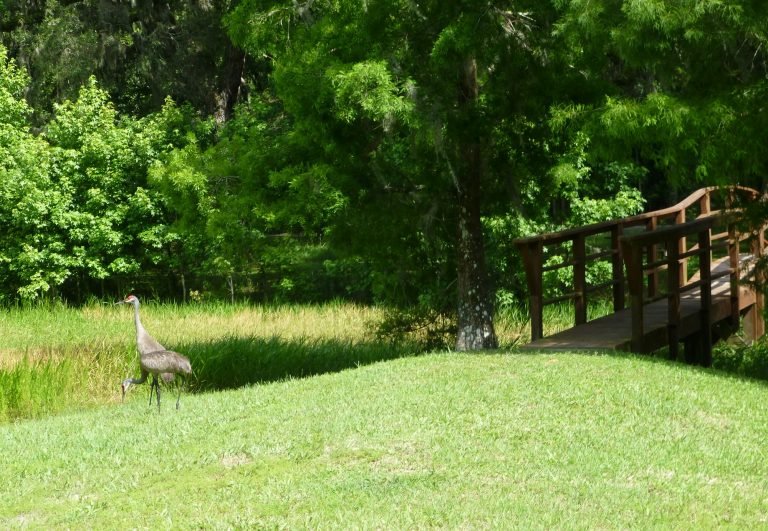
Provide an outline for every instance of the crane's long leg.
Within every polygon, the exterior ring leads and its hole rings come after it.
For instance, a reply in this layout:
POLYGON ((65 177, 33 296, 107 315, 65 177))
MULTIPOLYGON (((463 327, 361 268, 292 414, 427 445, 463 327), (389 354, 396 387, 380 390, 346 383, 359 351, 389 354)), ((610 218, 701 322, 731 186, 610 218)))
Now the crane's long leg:
POLYGON ((182 387, 186 382, 186 378, 181 378, 180 376, 178 384, 178 392, 176 406, 177 411, 179 408, 180 395, 182 387))
POLYGON ((158 380, 157 382, 157 378, 156 376, 154 380, 155 386, 155 390, 157 401, 158 413, 160 410, 160 388, 158 380))
POLYGON ((141 378, 127 378, 123 381, 122 390, 122 400, 124 401, 125 396, 127 389, 129 385, 142 384, 146 381, 148 374, 145 370, 142 369, 141 378))
MULTIPOLYGON (((158 389, 158 385, 157 376, 155 375, 154 374, 151 382, 150 389, 149 406, 150 404, 151 407, 153 390, 157 390, 158 389)), ((158 403, 159 401, 159 393, 158 395, 158 403)))

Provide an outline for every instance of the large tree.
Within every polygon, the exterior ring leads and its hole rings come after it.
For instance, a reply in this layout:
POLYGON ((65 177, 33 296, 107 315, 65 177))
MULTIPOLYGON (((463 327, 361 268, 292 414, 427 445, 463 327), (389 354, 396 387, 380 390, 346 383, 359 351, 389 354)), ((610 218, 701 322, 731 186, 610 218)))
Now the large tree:
POLYGON ((537 2, 507 1, 478 2, 321 0, 305 3, 243 1, 228 21, 234 39, 255 56, 269 57, 272 63, 274 89, 294 123, 295 131, 317 156, 310 162, 334 169, 325 174, 347 199, 347 207, 335 221, 335 240, 365 241, 368 253, 429 272, 458 297, 456 346, 460 351, 497 347, 493 324, 494 298, 487 276, 482 217, 501 204, 511 187, 516 194, 521 175, 508 176, 514 164, 493 155, 503 150, 523 158, 540 149, 532 140, 532 131, 541 125, 548 83, 546 57, 539 45, 549 35, 550 7, 537 2))

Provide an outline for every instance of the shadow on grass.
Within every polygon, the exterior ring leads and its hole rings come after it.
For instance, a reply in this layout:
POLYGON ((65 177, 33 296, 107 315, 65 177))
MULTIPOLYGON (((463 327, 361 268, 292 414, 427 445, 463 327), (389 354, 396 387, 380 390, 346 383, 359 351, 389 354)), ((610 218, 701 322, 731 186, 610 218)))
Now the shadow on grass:
MULTIPOLYGON (((650 353, 638 353, 616 350, 585 350, 568 352, 579 352, 585 355, 602 355, 621 358, 630 358, 652 364, 672 365, 686 368, 692 371, 701 372, 717 377, 740 380, 755 381, 764 385, 768 385, 768 335, 751 345, 738 344, 736 345, 723 341, 714 344, 712 364, 710 367, 687 363, 681 358, 674 360, 670 359, 666 347, 650 353)), ((530 354, 534 355, 549 354, 555 354, 556 351, 543 350, 517 351, 521 355, 530 354)))
POLYGON ((231 337, 215 341, 180 344, 176 347, 190 359, 193 369, 193 376, 189 381, 191 391, 231 389, 251 384, 269 382, 292 378, 298 378, 334 372, 382 361, 417 355, 420 351, 413 345, 310 339, 286 340, 281 338, 231 337))

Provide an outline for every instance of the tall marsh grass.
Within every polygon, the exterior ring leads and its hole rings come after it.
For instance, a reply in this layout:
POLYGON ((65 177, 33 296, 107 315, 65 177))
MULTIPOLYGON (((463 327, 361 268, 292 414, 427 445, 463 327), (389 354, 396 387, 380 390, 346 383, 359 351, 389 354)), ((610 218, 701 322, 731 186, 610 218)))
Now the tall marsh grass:
MULTIPOLYGON (((177 305, 148 303, 141 305, 141 319, 146 328, 167 348, 181 352, 190 358, 194 370, 187 387, 193 391, 230 388, 256 383, 321 374, 419 353, 418 344, 405 341, 395 344, 376 341, 375 326, 384 316, 384 311, 376 308, 343 303, 333 303, 317 306, 291 305, 260 306, 219 303, 177 305)), ((57 305, 0 310, 0 421, 41 416, 61 411, 120 401, 119 382, 125 377, 139 375, 132 310, 128 306, 96 303, 80 308, 57 305)), ((510 349, 530 340, 530 321, 524 309, 508 308, 499 312, 495 323, 501 347, 510 349)), ((573 310, 569 305, 545 308, 545 335, 573 326, 573 310)), ((606 312, 605 307, 597 307, 597 313, 606 312)), ((134 389, 132 395, 143 394, 134 389)))
MULTIPOLYGON (((371 324, 381 313, 375 308, 339 303, 316 306, 261 306, 221 304, 177 305, 144 303, 141 307, 141 319, 146 328, 167 348, 181 352, 191 359, 194 373, 187 386, 193 391, 237 387, 248 384, 331 372, 415 353, 411 345, 382 345, 374 342, 371 324)), ((57 305, 0 311, 0 421, 41 416, 60 411, 120 401, 119 382, 125 377, 139 374, 132 309, 124 306, 94 304, 81 308, 69 308, 57 305)))

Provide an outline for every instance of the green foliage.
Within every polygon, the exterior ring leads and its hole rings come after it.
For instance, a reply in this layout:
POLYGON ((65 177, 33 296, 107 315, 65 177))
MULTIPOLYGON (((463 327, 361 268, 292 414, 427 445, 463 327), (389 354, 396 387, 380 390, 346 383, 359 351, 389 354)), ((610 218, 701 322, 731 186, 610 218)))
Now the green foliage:
POLYGON ((768 380, 768 340, 764 337, 751 345, 721 342, 715 346, 713 354, 713 367, 732 374, 763 380, 768 380))
POLYGON ((349 124, 360 118, 365 118, 380 123, 390 123, 394 120, 407 122, 414 107, 413 101, 401 97, 406 91, 398 88, 385 61, 367 61, 354 64, 350 69, 337 73, 332 82, 335 90, 336 110, 340 119, 349 124))
MULTIPOLYGON (((760 188, 768 171, 768 117, 762 110, 768 93, 767 8, 760 4, 707 0, 614 2, 603 0, 453 2, 393 0, 360 3, 356 0, 122 3, 89 0, 32 2, 3 2, 0 65, 0 302, 93 291, 100 281, 127 275, 258 275, 272 288, 259 291, 279 300, 312 300, 348 296, 446 315, 456 294, 458 193, 463 177, 476 174, 490 273, 500 301, 524 300, 525 288, 513 238, 636 213, 642 206, 663 207, 688 189, 733 179, 760 188), (477 75, 477 95, 461 84, 469 67, 477 75), (243 102, 231 120, 224 111, 238 96, 243 102), (245 58, 229 38, 249 52, 245 58)), ((565 289, 568 271, 547 280, 553 292, 565 289)), ((596 280, 605 276, 605 264, 587 273, 596 280)))
POLYGON ((637 160, 678 187, 695 186, 699 183, 725 182, 735 178, 746 183, 765 173, 765 116, 758 109, 766 88, 766 34, 759 30, 768 18, 768 9, 758 4, 732 4, 715 1, 655 2, 585 2, 580 1, 560 2, 562 13, 555 33, 573 48, 572 60, 577 67, 606 78, 592 103, 565 106, 571 119, 558 121, 584 133, 591 139, 590 157, 602 160, 637 160), (587 45, 577 49, 576 40, 587 45))
POLYGON ((167 222, 160 198, 147 186, 146 175, 149 164, 161 154, 173 147, 174 112, 170 109, 150 120, 138 120, 118 115, 106 94, 93 79, 81 89, 78 99, 55 106, 55 114, 44 135, 34 136, 26 128, 23 100, 12 99, 23 81, 10 62, 4 67, 9 75, 3 78, 5 108, 17 109, 12 113, 6 112, 0 130, 5 131, 0 146, 3 156, 0 165, 0 218, 5 229, 0 236, 3 252, 0 262, 0 276, 3 280, 2 296, 9 300, 18 297, 30 300, 49 294, 69 282, 81 279, 97 279, 159 265, 167 260, 168 242, 165 226, 167 222))

